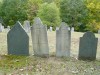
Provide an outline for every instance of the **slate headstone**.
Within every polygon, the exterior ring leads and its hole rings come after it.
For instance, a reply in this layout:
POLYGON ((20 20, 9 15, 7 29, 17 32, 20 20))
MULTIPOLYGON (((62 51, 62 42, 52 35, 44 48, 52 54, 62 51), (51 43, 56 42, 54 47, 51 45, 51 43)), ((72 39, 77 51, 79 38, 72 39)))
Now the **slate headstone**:
POLYGON ((34 23, 31 29, 32 39, 33 45, 34 55, 42 57, 48 57, 49 55, 49 49, 48 44, 47 33, 46 28, 42 23, 40 19, 41 18, 36 17, 34 20, 34 23))
POLYGON ((56 31, 56 56, 59 57, 69 57, 70 55, 70 48, 71 38, 71 34, 69 30, 68 31, 68 27, 66 23, 64 22, 62 22, 61 24, 61 28, 60 26, 59 30, 56 31))
POLYGON ((10 55, 29 55, 29 37, 25 31, 20 23, 21 22, 17 22, 13 28, 8 32, 7 37, 8 53, 10 55))
POLYGON ((98 39, 94 37, 96 36, 91 32, 87 31, 89 32, 87 32, 82 36, 84 37, 80 37, 79 51, 78 59, 87 60, 95 60, 96 58, 97 45, 98 39))
POLYGON ((26 20, 25 22, 24 20, 24 28, 26 32, 30 32, 30 21, 26 20))

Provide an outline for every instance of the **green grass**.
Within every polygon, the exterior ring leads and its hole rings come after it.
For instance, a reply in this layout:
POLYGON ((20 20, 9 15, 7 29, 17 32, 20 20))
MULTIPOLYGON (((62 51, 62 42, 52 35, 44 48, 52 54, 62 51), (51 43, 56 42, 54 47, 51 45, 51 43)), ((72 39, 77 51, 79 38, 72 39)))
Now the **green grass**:
POLYGON ((13 56, 3 55, 5 56, 1 56, 0 65, 0 69, 2 70, 2 74, 13 74, 11 75, 16 74, 14 75, 18 74, 18 75, 22 74, 37 75, 99 75, 100 73, 100 62, 99 60, 93 61, 86 61, 78 60, 74 58, 70 57, 72 58, 59 58, 52 56, 48 58, 44 58, 32 56, 27 56, 29 57, 23 56, 13 56))
MULTIPOLYGON (((48 58, 44 58, 33 56, 32 55, 33 51, 32 46, 32 42, 30 38, 30 45, 29 43, 30 51, 30 56, 21 56, 7 55, 7 41, 6 37, 7 39, 6 33, 0 33, 0 39, 3 39, 1 40, 0 41, 0 75, 22 75, 20 74, 27 75, 100 75, 100 58, 99 60, 100 54, 100 49, 98 46, 97 55, 97 60, 93 61, 87 61, 77 60, 79 43, 79 36, 80 38, 83 34, 84 33, 80 33, 76 32, 72 33, 71 48, 71 57, 69 58, 64 58, 66 57, 59 58, 55 57, 55 44, 56 46, 55 42, 56 38, 55 37, 55 32, 48 32, 48 36, 50 51, 50 57, 48 58)), ((96 34, 96 37, 100 38, 100 35, 96 34)), ((29 36, 31 36, 30 33, 29 36)), ((99 42, 98 45, 99 47, 99 42)))

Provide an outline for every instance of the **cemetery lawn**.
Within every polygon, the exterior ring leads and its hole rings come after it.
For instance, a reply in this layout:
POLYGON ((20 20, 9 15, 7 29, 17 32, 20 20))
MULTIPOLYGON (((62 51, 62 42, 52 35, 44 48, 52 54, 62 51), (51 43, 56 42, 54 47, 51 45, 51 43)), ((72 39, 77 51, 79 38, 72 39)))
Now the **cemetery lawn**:
MULTIPOLYGON (((80 38, 83 34, 84 33, 77 32, 73 32, 71 36, 72 36, 71 41, 71 57, 69 58, 64 58, 66 57, 59 58, 55 57, 55 47, 56 43, 55 45, 56 37, 55 32, 48 32, 48 36, 50 51, 50 57, 48 58, 44 58, 33 56, 33 55, 31 36, 29 32, 30 40, 30 56, 21 56, 7 55, 7 34, 6 32, 2 32, 1 34, 0 32, 0 40, 1 38, 0 43, 0 75, 22 75, 20 74, 27 75, 100 75, 100 50, 99 52, 100 48, 100 42, 98 42, 97 55, 97 59, 94 61, 87 61, 77 60, 78 53, 79 41, 79 36, 80 38)), ((100 38, 100 35, 98 34, 96 34, 96 37, 100 38)))

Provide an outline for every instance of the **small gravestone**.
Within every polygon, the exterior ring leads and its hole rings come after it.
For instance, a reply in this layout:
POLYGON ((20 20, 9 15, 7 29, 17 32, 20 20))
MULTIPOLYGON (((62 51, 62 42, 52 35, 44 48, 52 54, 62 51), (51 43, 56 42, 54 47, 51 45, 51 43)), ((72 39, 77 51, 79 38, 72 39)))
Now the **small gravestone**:
POLYGON ((100 30, 98 30, 98 34, 100 34, 100 30))
POLYGON ((30 21, 26 20, 25 22, 24 20, 24 28, 26 32, 30 32, 30 21))
POLYGON ((4 26, 2 26, 2 30, 4 30, 4 26))
POLYGON ((4 31, 3 30, 1 22, 0 25, 0 32, 4 31))
POLYGON ((71 32, 74 32, 74 27, 72 27, 71 30, 71 32))
POLYGON ((40 17, 39 19, 38 17, 34 19, 34 23, 31 29, 32 36, 32 40, 33 44, 34 55, 44 57, 48 57, 49 55, 49 49, 48 44, 47 33, 46 28, 42 23, 40 19, 40 17))
POLYGON ((27 34, 19 22, 17 22, 13 28, 8 32, 7 37, 8 53, 8 54, 15 55, 29 55, 29 38, 27 34))
POLYGON ((96 36, 91 32, 87 32, 82 36, 84 37, 80 37, 80 41, 79 50, 79 54, 78 58, 84 60, 95 60, 96 58, 97 45, 98 39, 94 37, 96 36))
POLYGON ((56 30, 59 30, 59 27, 56 27, 56 30))
POLYGON ((11 31, 10 30, 10 26, 7 26, 7 32, 11 31))
POLYGON ((50 30, 51 33, 52 31, 52 27, 51 26, 49 30, 50 30))
POLYGON ((70 31, 70 27, 68 27, 69 32, 70 31))
POLYGON ((68 27, 66 23, 62 22, 61 24, 61 28, 60 26, 59 30, 56 31, 56 56, 59 57, 69 57, 70 55, 70 48, 71 38, 71 34, 69 30, 68 31, 68 27))

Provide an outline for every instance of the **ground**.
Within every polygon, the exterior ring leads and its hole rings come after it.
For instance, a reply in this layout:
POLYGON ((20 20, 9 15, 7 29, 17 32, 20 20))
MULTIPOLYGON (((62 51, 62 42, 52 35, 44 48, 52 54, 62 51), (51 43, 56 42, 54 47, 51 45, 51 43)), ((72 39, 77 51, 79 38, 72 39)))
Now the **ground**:
MULTIPOLYGON (((30 52, 30 56, 11 56, 7 55, 7 33, 5 32, 0 33, 0 40, 1 38, 0 43, 0 75, 100 75, 100 43, 98 39, 97 57, 96 55, 97 59, 94 61, 86 61, 78 60, 77 58, 78 54, 79 42, 79 37, 83 37, 81 36, 85 33, 77 32, 72 32, 71 45, 71 57, 69 58, 61 57, 63 58, 57 58, 55 55, 56 45, 55 41, 56 43, 56 34, 53 30, 53 32, 48 32, 48 37, 50 52, 50 57, 48 58, 44 58, 33 56, 33 51, 32 46, 31 35, 29 32, 28 34, 30 37, 30 46, 29 44, 30 52)), ((100 34, 96 34, 95 33, 96 37, 100 38, 100 34)))

